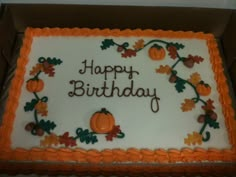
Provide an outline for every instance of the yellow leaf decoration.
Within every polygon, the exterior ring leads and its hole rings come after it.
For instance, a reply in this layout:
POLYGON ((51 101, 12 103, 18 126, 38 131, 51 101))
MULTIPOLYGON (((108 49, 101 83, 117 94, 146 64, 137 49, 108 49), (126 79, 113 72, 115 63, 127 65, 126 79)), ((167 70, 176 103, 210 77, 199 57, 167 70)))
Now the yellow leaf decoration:
POLYGON ((43 70, 43 65, 40 63, 39 63, 35 65, 30 72, 30 75, 34 75, 33 76, 37 74, 38 72, 43 70))
POLYGON ((47 108, 47 103, 40 101, 35 105, 35 109, 39 115, 40 113, 41 115, 42 116, 47 116, 48 111, 47 108))
POLYGON ((201 77, 199 73, 196 72, 194 73, 189 77, 191 78, 187 80, 195 86, 201 81, 201 77))
POLYGON ((59 137, 56 135, 52 133, 49 135, 44 137, 44 139, 40 141, 40 146, 49 147, 53 145, 57 146, 59 143, 59 137))
POLYGON ((165 66, 161 65, 160 66, 160 67, 156 69, 156 72, 159 73, 164 74, 168 74, 169 75, 170 74, 172 69, 171 68, 170 66, 166 65, 165 66))
POLYGON ((188 146, 193 145, 197 145, 195 144, 201 145, 202 143, 202 135, 197 132, 193 132, 192 134, 188 134, 188 137, 184 139, 184 143, 188 145, 188 146))
POLYGON ((133 48, 136 50, 142 49, 144 46, 144 41, 145 40, 142 39, 138 40, 137 43, 136 41, 134 46, 133 44, 133 48))
POLYGON ((181 108, 183 112, 191 111, 194 107, 195 109, 195 102, 193 100, 189 99, 185 99, 184 101, 185 102, 180 105, 182 105, 181 108))

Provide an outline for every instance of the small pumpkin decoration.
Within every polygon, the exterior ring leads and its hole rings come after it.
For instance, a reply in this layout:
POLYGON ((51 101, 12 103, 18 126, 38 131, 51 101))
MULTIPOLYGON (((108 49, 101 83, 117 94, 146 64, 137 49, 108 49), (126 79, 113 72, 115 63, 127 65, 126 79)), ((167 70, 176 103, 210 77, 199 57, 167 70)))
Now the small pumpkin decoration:
POLYGON ((112 114, 108 111, 107 112, 106 108, 103 108, 99 111, 94 113, 91 118, 90 121, 90 126, 92 130, 96 133, 103 134, 110 132, 113 128, 115 124, 115 119, 112 114))
POLYGON ((204 96, 208 96, 211 92, 211 87, 207 84, 202 81, 201 82, 197 84, 196 89, 199 95, 204 96))
POLYGON ((38 92, 42 91, 43 87, 44 89, 44 84, 43 80, 39 79, 32 79, 28 81, 26 85, 26 89, 30 92, 38 92))
POLYGON ((163 60, 165 57, 165 53, 166 53, 163 47, 156 44, 155 44, 151 47, 150 47, 148 52, 149 56, 152 60, 163 60))

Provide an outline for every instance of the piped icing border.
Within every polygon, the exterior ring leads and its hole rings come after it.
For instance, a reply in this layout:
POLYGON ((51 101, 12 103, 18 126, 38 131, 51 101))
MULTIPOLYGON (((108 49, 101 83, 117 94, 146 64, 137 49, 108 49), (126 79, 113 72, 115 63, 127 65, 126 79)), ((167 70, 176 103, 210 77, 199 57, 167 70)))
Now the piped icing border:
POLYGON ((131 30, 127 29, 122 31, 117 29, 112 30, 108 29, 101 30, 99 29, 89 29, 85 28, 81 29, 77 28, 70 29, 66 28, 45 28, 41 29, 37 28, 27 28, 23 44, 17 64, 17 68, 11 86, 2 125, 0 128, 0 135, 5 135, 0 140, 1 151, 0 152, 0 160, 29 161, 38 161, 40 160, 54 162, 67 162, 71 161, 83 163, 102 163, 125 162, 161 163, 190 162, 216 161, 229 162, 236 162, 236 122, 234 119, 235 114, 229 94, 229 90, 223 68, 221 59, 214 36, 210 34, 178 31, 179 32, 156 30, 140 30, 142 29, 131 30), (102 151, 98 151, 94 149, 88 150, 81 149, 79 148, 75 149, 59 148, 61 149, 45 148, 33 148, 29 150, 21 148, 11 149, 11 134, 15 117, 15 112, 18 105, 18 101, 21 91, 26 68, 29 58, 28 58, 31 48, 33 37, 42 36, 99 36, 97 35, 108 36, 149 36, 173 38, 203 39, 207 41, 211 62, 217 84, 217 89, 220 96, 220 102, 223 108, 223 112, 228 133, 229 141, 232 146, 232 149, 222 149, 208 148, 210 149, 197 148, 193 149, 189 148, 185 148, 180 150, 174 149, 164 150, 166 149, 157 149, 155 150, 130 148, 126 150, 122 149, 106 149, 102 151))

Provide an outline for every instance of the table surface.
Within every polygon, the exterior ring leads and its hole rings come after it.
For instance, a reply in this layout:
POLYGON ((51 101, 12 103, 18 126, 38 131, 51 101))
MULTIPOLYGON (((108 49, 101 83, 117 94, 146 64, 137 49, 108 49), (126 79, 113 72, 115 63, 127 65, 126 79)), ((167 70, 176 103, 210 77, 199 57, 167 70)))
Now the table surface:
POLYGON ((4 174, 0 174, 0 177, 77 177, 73 175, 71 176, 64 176, 58 175, 60 176, 55 176, 41 175, 34 175, 36 174, 28 175, 17 175, 13 176, 4 174))

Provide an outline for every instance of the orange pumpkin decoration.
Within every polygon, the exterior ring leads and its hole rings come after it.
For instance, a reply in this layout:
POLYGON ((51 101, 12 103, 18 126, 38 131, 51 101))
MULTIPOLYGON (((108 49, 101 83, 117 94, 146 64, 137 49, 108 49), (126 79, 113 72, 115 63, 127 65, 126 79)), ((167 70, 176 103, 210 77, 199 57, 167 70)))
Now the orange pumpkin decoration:
POLYGON ((26 85, 26 89, 30 92, 38 92, 42 91, 43 87, 44 89, 44 84, 43 80, 39 79, 34 79, 36 80, 31 79, 33 80, 29 80, 26 85))
POLYGON ((202 82, 201 81, 198 85, 197 83, 196 89, 199 94, 199 95, 204 96, 208 96, 211 92, 211 87, 209 85, 202 82))
POLYGON ((151 48, 150 46, 148 53, 149 53, 149 57, 153 60, 163 60, 165 57, 166 52, 165 52, 164 48, 156 44, 154 44, 151 48))
POLYGON ((112 114, 104 108, 102 108, 101 111, 99 111, 93 114, 90 120, 90 126, 93 131, 100 134, 105 133, 106 133, 110 132, 115 124, 115 120, 112 114))

